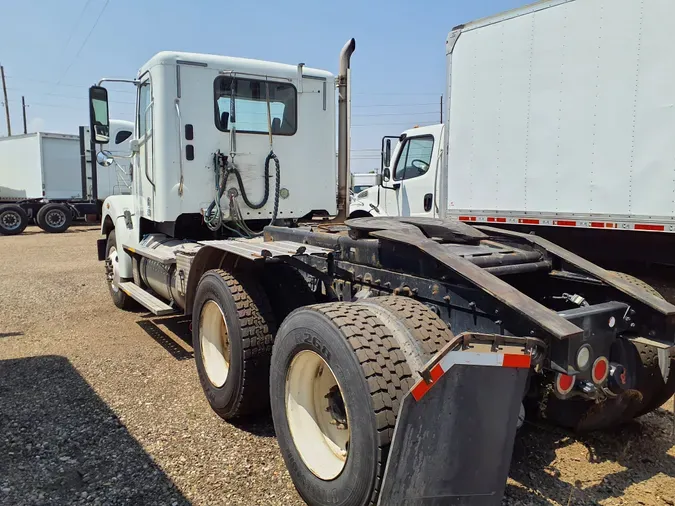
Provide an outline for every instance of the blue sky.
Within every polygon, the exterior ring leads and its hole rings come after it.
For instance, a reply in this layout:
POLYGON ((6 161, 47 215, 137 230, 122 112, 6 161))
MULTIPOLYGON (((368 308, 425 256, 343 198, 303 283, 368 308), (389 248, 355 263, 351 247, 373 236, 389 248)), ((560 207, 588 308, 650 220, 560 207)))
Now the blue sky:
MULTIPOLYGON (((417 124, 431 124, 439 119, 439 99, 444 90, 445 70, 444 41, 452 26, 526 4, 529 0, 358 1, 258 0, 254 2, 199 0, 189 2, 173 0, 4 0, 0 23, 0 64, 5 66, 13 133, 22 133, 21 94, 26 96, 29 131, 76 133, 78 125, 87 123, 87 87, 101 77, 134 77, 138 68, 155 53, 162 50, 177 50, 247 57, 293 64, 302 63, 336 73, 339 51, 349 37, 356 37, 357 49, 352 61, 353 96, 352 167, 354 171, 366 171, 379 166, 379 148, 382 135, 394 135, 417 124)), ((110 85, 111 117, 132 120, 134 95, 129 85, 110 85)), ((0 118, 0 137, 7 133, 3 114, 0 118)))

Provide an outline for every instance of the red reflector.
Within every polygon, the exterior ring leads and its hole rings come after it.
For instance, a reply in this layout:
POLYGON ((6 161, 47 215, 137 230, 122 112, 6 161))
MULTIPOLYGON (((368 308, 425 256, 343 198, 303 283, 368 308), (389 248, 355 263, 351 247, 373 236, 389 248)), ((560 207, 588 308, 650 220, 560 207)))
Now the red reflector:
POLYGON ((593 366, 592 374, 592 378, 595 383, 599 384, 605 381, 608 375, 609 371, 609 365, 608 360, 604 357, 599 357, 595 362, 593 366))
POLYGON ((502 367, 519 368, 529 368, 531 359, 529 355, 504 354, 502 367))
POLYGON ((569 393, 572 389, 574 385, 575 381, 575 377, 565 374, 558 374, 556 381, 558 390, 560 393, 565 394, 569 393))
POLYGON ((431 383, 427 383, 423 380, 418 383, 412 390, 412 394, 416 401, 420 400, 443 374, 443 370, 439 363, 431 369, 430 373, 431 379, 431 383))
POLYGON ((603 222, 591 222, 590 226, 593 228, 603 228, 605 227, 605 223, 603 222))
POLYGON ((636 224, 634 228, 636 229, 634 230, 653 231, 664 231, 665 227, 662 225, 639 224, 638 224, 636 224))
POLYGON ((570 221, 560 220, 556 222, 557 225, 562 226, 568 226, 575 227, 576 225, 576 221, 570 221))
POLYGON ((539 224, 539 220, 537 219, 519 219, 519 223, 524 224, 530 224, 535 225, 539 224))
POLYGON ((492 217, 488 217, 487 220, 489 222, 495 222, 496 220, 496 218, 492 217))
POLYGON ((500 217, 502 218, 498 218, 495 220, 499 223, 506 223, 506 218, 500 217))
POLYGON ((459 221, 470 221, 470 217, 466 216, 460 216, 458 217, 459 221))

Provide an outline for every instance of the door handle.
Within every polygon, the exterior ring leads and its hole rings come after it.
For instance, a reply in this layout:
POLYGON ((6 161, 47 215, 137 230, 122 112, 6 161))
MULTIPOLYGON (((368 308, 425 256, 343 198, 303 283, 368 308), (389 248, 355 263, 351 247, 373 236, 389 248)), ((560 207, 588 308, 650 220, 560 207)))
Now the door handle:
POLYGON ((431 211, 433 203, 433 195, 430 193, 428 193, 424 195, 424 211, 427 212, 431 211))

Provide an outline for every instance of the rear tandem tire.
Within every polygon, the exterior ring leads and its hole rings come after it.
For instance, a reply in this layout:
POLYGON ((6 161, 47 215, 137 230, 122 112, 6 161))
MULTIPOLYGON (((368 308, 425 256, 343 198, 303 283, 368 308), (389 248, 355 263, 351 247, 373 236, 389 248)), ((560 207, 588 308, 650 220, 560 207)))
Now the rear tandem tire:
POLYGON ((194 300, 192 334, 195 361, 201 385, 212 409, 224 419, 253 414, 269 408, 269 390, 268 385, 270 361, 276 326, 267 296, 256 279, 244 273, 232 273, 215 268, 206 272, 199 281, 194 300))
POLYGON ((27 213, 18 205, 11 204, 0 206, 0 234, 7 235, 18 235, 22 233, 28 225, 29 219, 27 213))
POLYGON ((405 357, 386 325, 364 305, 337 302, 312 306, 299 309, 289 315, 281 326, 275 340, 270 377, 270 399, 276 434, 285 463, 298 492, 307 503, 317 505, 363 506, 376 503, 383 477, 388 453, 401 400, 413 385, 413 377, 405 357), (342 420, 346 420, 346 426, 335 426, 342 420), (333 422, 326 422, 326 417, 333 417, 333 422))
POLYGON ((61 233, 68 229, 72 223, 73 217, 72 211, 65 205, 57 203, 51 203, 44 206, 38 211, 36 219, 38 226, 47 233, 61 233))
MULTIPOLYGON (((657 409, 670 399, 675 393, 675 359, 659 353, 658 348, 635 342, 642 364, 642 369, 639 374, 637 389, 641 392, 643 399, 636 412, 633 416, 638 417, 657 409), (662 371, 662 364, 665 360, 668 373, 666 382, 662 371)), ((665 299, 656 289, 647 283, 633 276, 623 273, 615 272, 618 276, 634 285, 644 289, 660 299, 665 299)))

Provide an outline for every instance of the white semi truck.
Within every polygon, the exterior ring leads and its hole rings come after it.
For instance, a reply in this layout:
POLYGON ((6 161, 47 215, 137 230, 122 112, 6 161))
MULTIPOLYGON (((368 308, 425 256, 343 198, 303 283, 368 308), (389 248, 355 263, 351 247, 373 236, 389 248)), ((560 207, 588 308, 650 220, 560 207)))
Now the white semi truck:
MULTIPOLYGON (((673 3, 666 0, 634 1, 577 0, 544 2, 457 27, 447 37, 446 124, 404 131, 391 160, 386 160, 387 181, 353 201, 350 216, 437 216, 537 233, 579 253, 598 259, 675 264, 675 142, 675 117, 671 106, 675 101, 675 63, 664 48, 673 44, 673 32, 661 19, 673 13, 673 3), (447 176, 440 178, 441 164, 447 176)), ((383 155, 397 139, 398 135, 383 140, 383 155)))
MULTIPOLYGON (((429 502, 490 506, 501 504, 522 406, 560 424, 583 431, 612 426, 654 410, 673 394, 675 383, 669 351, 675 344, 675 308, 638 280, 602 268, 538 236, 432 217, 362 218, 346 220, 349 203, 349 71, 354 39, 342 48, 338 75, 308 67, 213 55, 169 52, 154 55, 129 82, 137 90, 137 118, 132 142, 132 195, 106 198, 98 250, 114 304, 123 310, 139 304, 155 315, 182 314, 192 318, 192 343, 198 376, 211 408, 225 420, 271 408, 281 452, 299 494, 311 506, 415 505, 429 502), (337 118, 338 161, 334 161, 337 118)), ((90 89, 91 129, 98 144, 110 142, 106 78, 90 89)), ((548 2, 520 13, 524 19, 562 2, 548 2)), ((424 170, 424 160, 414 153, 409 170, 424 170)), ((448 180, 447 164, 440 160, 439 180, 448 180)), ((594 0, 577 0, 578 5, 594 6, 594 0)))
POLYGON ((0 234, 9 235, 21 234, 31 219, 47 232, 55 233, 66 231, 74 219, 89 216, 100 216, 102 201, 110 195, 130 193, 129 163, 123 157, 129 154, 129 145, 134 123, 120 120, 112 120, 110 125, 112 138, 111 145, 112 153, 121 158, 114 162, 115 171, 98 166, 94 159, 95 152, 88 127, 80 127, 79 135, 58 134, 41 132, 0 138, 0 234))

